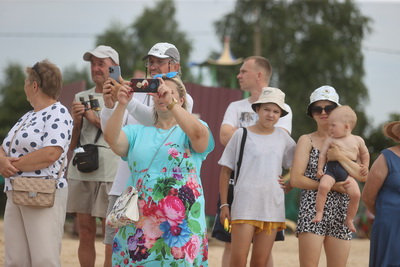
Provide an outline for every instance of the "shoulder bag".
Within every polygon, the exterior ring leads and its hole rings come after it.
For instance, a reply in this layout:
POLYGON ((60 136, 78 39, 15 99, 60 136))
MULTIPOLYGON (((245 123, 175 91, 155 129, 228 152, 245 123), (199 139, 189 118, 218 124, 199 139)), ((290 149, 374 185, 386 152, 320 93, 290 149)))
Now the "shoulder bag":
MULTIPOLYGON (((231 207, 233 202, 234 194, 234 187, 237 182, 239 175, 242 161, 244 148, 247 137, 247 129, 243 127, 243 132, 237 164, 236 172, 232 171, 229 181, 228 194, 228 198, 229 210, 231 207)), ((213 237, 224 242, 231 242, 231 236, 229 232, 225 230, 223 225, 221 224, 220 219, 220 202, 219 200, 218 207, 218 208, 213 227, 212 232, 212 237, 213 237)))
POLYGON ((73 166, 77 165, 77 168, 80 172, 87 173, 93 172, 99 168, 99 160, 98 147, 105 147, 103 146, 96 145, 96 144, 102 132, 99 128, 94 143, 95 144, 88 144, 81 146, 79 141, 78 146, 82 148, 84 152, 76 152, 72 162, 73 166))
MULTIPOLYGON (((34 208, 41 208, 52 207, 54 204, 55 195, 56 191, 56 185, 57 181, 60 177, 64 166, 65 157, 58 175, 57 179, 49 178, 51 179, 45 179, 42 177, 16 177, 11 179, 13 189, 12 194, 12 199, 14 204, 24 206, 28 206, 34 208)), ((17 133, 21 128, 25 121, 24 121, 14 134, 10 144, 8 152, 8 156, 10 156, 11 147, 15 137, 17 133)))
MULTIPOLYGON (((126 226, 135 222, 139 220, 138 195, 139 193, 136 188, 132 186, 128 186, 124 191, 117 199, 112 209, 108 215, 106 219, 106 223, 109 227, 114 228, 120 228, 126 226)), ((160 149, 177 127, 177 125, 169 134, 161 144, 158 148, 153 157, 150 163, 144 176, 145 177, 153 162, 155 157, 160 149)))

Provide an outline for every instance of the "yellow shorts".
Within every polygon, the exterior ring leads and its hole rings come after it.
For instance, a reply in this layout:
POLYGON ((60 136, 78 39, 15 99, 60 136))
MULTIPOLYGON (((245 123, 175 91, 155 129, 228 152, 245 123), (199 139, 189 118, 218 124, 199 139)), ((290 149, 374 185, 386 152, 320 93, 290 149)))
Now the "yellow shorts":
POLYGON ((266 231, 266 234, 270 235, 272 231, 272 230, 276 229, 279 231, 286 229, 286 225, 285 222, 268 222, 253 220, 235 220, 230 223, 232 224, 248 224, 252 225, 256 227, 255 233, 257 234, 263 231, 266 231))

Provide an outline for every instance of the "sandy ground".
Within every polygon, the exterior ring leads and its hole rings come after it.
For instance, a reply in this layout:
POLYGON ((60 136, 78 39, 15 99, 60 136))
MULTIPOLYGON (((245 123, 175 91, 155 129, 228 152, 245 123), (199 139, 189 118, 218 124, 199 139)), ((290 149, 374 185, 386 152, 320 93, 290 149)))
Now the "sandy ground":
MULTIPOLYGON (((280 266, 287 267, 285 266, 294 267, 299 266, 298 261, 298 256, 297 239, 294 235, 286 234, 286 240, 283 242, 276 242, 273 248, 273 253, 274 265, 280 267, 280 266)), ((353 239, 349 260, 347 266, 350 267, 363 267, 368 266, 369 248, 369 239, 353 239)), ((62 267, 79 267, 79 262, 77 256, 78 241, 77 237, 69 233, 72 231, 66 231, 63 241, 62 248, 62 267)), ((209 243, 209 267, 216 267, 220 266, 221 257, 223 250, 223 243, 217 240, 210 238, 209 243)), ((102 267, 102 263, 104 260, 104 246, 100 237, 96 239, 97 262, 96 267, 102 267)), ((0 220, 0 229, 1 233, 0 240, 0 266, 4 266, 4 255, 3 224, 0 220)), ((326 266, 325 256, 322 254, 319 266, 326 266)))

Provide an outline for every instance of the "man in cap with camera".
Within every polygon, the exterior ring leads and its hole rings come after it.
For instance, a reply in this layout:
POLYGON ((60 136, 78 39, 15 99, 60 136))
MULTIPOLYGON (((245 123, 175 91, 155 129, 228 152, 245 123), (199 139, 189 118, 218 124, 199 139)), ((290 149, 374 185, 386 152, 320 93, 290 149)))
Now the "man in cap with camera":
POLYGON ((75 99, 72 105, 71 112, 74 122, 71 145, 69 150, 74 150, 74 156, 69 165, 68 172, 69 193, 67 207, 67 212, 76 214, 79 236, 79 243, 78 254, 80 265, 94 267, 96 255, 95 247, 96 229, 96 218, 102 219, 103 235, 105 231, 105 221, 108 204, 108 193, 110 190, 115 176, 119 158, 113 152, 105 141, 101 130, 100 121, 100 110, 104 107, 103 92, 103 85, 109 76, 109 67, 119 65, 119 58, 118 54, 112 47, 108 46, 100 45, 92 51, 87 52, 83 55, 83 59, 90 62, 91 77, 96 87, 75 94, 75 99), (89 150, 92 158, 84 158, 89 150))

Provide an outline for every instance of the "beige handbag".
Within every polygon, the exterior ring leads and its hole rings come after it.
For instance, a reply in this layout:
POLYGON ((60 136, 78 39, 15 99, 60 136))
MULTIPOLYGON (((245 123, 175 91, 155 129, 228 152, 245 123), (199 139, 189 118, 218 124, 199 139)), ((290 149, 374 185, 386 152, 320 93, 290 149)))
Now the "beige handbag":
MULTIPOLYGON (((33 207, 34 208, 39 208, 52 207, 54 204, 56 189, 57 180, 60 178, 63 169, 65 158, 64 158, 59 174, 57 179, 44 179, 43 177, 19 177, 11 178, 11 181, 13 189, 12 195, 13 203, 17 205, 33 207)), ((25 121, 24 121, 14 134, 9 147, 8 153, 9 157, 12 144, 16 134, 21 128, 25 121)))
POLYGON ((35 177, 15 177, 12 181, 13 190, 12 195, 13 203, 17 205, 33 207, 34 208, 39 208, 52 207, 54 204, 55 195, 56 191, 56 179, 43 179, 35 177))

